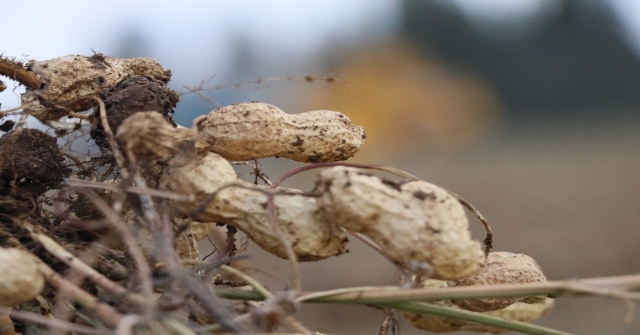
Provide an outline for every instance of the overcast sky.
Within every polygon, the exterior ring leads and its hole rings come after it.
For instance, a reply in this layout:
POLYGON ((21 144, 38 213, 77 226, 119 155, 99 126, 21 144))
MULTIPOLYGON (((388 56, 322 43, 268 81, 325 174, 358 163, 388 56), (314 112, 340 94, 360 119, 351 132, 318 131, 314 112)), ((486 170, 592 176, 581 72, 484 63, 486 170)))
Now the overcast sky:
MULTIPOLYGON (((252 49, 253 53, 262 58, 286 60, 313 56, 320 49, 335 41, 347 43, 361 37, 392 34, 398 26, 399 0, 274 0, 264 1, 252 0, 216 1, 138 1, 112 0, 107 2, 58 0, 22 1, 7 1, 3 3, 2 27, 0 31, 1 53, 23 60, 32 59, 43 60, 69 54, 91 54, 91 49, 115 57, 126 43, 143 54, 137 55, 156 58, 174 73, 173 83, 178 85, 187 84, 195 85, 201 80, 215 74, 222 78, 233 68, 234 42, 240 40, 252 49)), ((531 18, 554 9, 554 0, 449 0, 475 21, 511 25, 508 29, 498 29, 512 33, 532 22, 531 18)), ((640 50, 640 1, 628 0, 611 0, 611 4, 620 17, 630 42, 640 50)), ((0 95, 0 101, 4 109, 19 105, 18 92, 12 92, 11 87, 0 95)))

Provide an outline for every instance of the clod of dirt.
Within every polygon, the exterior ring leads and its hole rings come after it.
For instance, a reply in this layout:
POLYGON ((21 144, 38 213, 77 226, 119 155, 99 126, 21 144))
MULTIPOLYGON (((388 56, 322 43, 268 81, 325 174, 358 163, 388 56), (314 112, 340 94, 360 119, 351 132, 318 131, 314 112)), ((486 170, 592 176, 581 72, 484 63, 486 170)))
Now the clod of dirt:
MULTIPOLYGON (((136 113, 150 111, 161 113, 166 120, 175 125, 172 116, 177 103, 179 100, 179 96, 176 92, 169 88, 162 82, 147 76, 138 76, 123 80, 102 94, 101 97, 105 102, 107 118, 110 126, 115 135, 117 129, 126 118, 136 113)), ((99 112, 97 110, 92 117, 92 122, 94 126, 91 132, 91 137, 95 140, 97 144, 104 147, 108 147, 108 142, 100 120, 99 112)))
POLYGON ((95 101, 91 98, 105 91, 124 79, 136 76, 149 76, 155 79, 167 83, 170 79, 172 73, 153 59, 142 58, 120 59, 97 54, 91 56, 69 55, 43 61, 32 61, 28 63, 27 70, 35 74, 40 81, 40 87, 21 96, 23 105, 29 104, 28 111, 35 117, 44 122, 57 119, 63 116, 68 115, 69 111, 83 111, 95 105, 95 101))
MULTIPOLYGON (((449 282, 449 286, 491 285, 496 284, 537 283, 541 283, 547 281, 541 269, 532 257, 522 254, 516 254, 508 252, 491 252, 488 256, 485 267, 478 273, 473 276, 449 282)), ((467 299, 455 300, 452 302, 462 309, 478 312, 492 311, 502 309, 516 302, 520 302, 529 304, 533 303, 537 303, 545 299, 545 296, 529 296, 526 297, 490 298, 476 299, 467 299)))
POLYGON ((12 120, 6 120, 0 124, 0 131, 7 132, 11 131, 15 125, 15 122, 12 120))
POLYGON ((49 189, 56 188, 64 178, 70 175, 71 170, 63 164, 64 158, 57 145, 56 139, 36 129, 22 129, 11 131, 0 138, 0 195, 9 195, 17 199, 36 198, 49 189))

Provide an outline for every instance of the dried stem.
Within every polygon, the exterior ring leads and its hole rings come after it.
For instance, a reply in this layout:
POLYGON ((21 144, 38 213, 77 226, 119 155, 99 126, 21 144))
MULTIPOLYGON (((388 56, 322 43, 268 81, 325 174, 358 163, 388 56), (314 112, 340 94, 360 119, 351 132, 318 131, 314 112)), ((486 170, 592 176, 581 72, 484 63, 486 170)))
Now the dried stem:
POLYGON ((152 272, 141 248, 136 240, 133 236, 128 226, 120 219, 119 215, 100 198, 92 193, 82 192, 106 218, 108 223, 114 228, 116 233, 118 233, 127 247, 135 265, 138 270, 138 274, 141 284, 142 293, 145 298, 146 302, 143 306, 146 315, 149 315, 153 309, 153 295, 152 272))
POLYGON ((257 80, 233 84, 222 84, 211 87, 203 87, 216 76, 214 75, 208 79, 201 81, 199 85, 192 87, 184 85, 182 86, 190 92, 182 93, 179 95, 185 95, 191 93, 197 94, 203 91, 209 91, 230 88, 241 89, 250 85, 259 85, 270 82, 293 81, 301 81, 310 82, 323 81, 329 83, 339 82, 346 87, 345 80, 337 78, 333 76, 317 76, 309 75, 302 77, 294 77, 290 76, 284 77, 280 77, 258 78, 257 80))
POLYGON ((65 321, 48 317, 34 313, 25 311, 17 310, 5 307, 0 307, 0 314, 6 315, 12 318, 31 322, 66 331, 80 334, 93 335, 108 335, 112 333, 111 331, 104 329, 98 329, 91 327, 65 321))
POLYGON ((297 257, 289 240, 287 240, 277 223, 275 208, 275 195, 271 193, 268 195, 267 208, 268 216, 268 220, 270 224, 276 235, 285 249, 288 258, 292 273, 291 276, 291 281, 292 289, 296 291, 301 291, 300 269, 297 257))
POLYGON ((70 267, 82 274, 90 280, 109 291, 115 295, 120 296, 128 301, 139 305, 143 305, 147 303, 144 297, 134 293, 130 292, 125 288, 112 281, 79 259, 61 246, 51 238, 41 233, 37 232, 35 227, 31 223, 24 221, 16 222, 27 229, 30 233, 32 238, 37 241, 50 253, 70 267))
POLYGON ((37 264, 39 270, 44 276, 48 283, 57 288, 66 292, 73 301, 82 309, 101 320, 105 324, 112 327, 116 326, 119 321, 123 318, 123 315, 119 313, 112 307, 104 303, 100 303, 97 298, 81 289, 72 283, 63 278, 46 264, 42 261, 38 261, 37 264))
POLYGON ((35 73, 27 70, 22 63, 19 62, 14 59, 5 58, 0 55, 0 74, 18 82, 23 85, 29 90, 32 91, 36 90, 41 86, 41 82, 38 78, 35 73))
POLYGON ((507 320, 501 318, 480 313, 472 312, 457 308, 443 306, 419 302, 407 302, 403 303, 394 303, 384 305, 387 307, 418 313, 425 313, 433 315, 452 318, 485 324, 535 335, 572 335, 569 333, 555 330, 527 323, 517 321, 507 320))
POLYGON ((481 221, 484 226, 486 233, 486 237, 484 241, 485 247, 485 255, 487 258, 490 252, 493 247, 493 233, 488 221, 484 217, 472 204, 467 201, 457 194, 447 190, 450 195, 451 195, 470 211, 481 221))
POLYGON ((69 179, 68 182, 69 186, 76 187, 102 189, 114 191, 119 191, 123 190, 126 192, 141 195, 147 195, 177 201, 193 201, 193 196, 181 194, 173 192, 142 187, 130 186, 122 187, 118 184, 99 182, 95 182, 78 179, 69 179))

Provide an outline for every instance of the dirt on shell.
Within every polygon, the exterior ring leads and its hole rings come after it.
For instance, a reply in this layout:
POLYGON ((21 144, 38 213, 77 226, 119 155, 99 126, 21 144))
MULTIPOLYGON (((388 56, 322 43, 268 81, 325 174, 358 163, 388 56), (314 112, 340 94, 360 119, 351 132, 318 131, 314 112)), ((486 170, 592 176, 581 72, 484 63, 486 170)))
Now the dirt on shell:
MULTIPOLYGON (((172 116, 177 103, 179 100, 179 95, 173 90, 167 87, 165 83, 146 76, 139 76, 123 80, 100 95, 105 104, 107 117, 110 126, 114 134, 125 119, 134 114, 139 112, 150 111, 155 111, 160 113, 171 123, 175 125, 172 116)), ((95 125, 91 131, 91 136, 99 146, 108 147, 108 141, 100 120, 99 112, 96 111, 92 117, 92 123, 95 125)))

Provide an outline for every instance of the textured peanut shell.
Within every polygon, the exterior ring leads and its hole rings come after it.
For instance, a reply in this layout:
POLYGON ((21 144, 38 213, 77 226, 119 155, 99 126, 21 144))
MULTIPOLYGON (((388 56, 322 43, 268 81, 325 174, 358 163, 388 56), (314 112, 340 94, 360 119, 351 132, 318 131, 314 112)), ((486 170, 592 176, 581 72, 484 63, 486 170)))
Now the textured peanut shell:
POLYGON ((302 162, 324 162, 343 161, 353 156, 364 143, 365 136, 363 128, 354 126, 348 117, 339 112, 319 110, 298 114, 288 114, 276 107, 265 103, 253 102, 224 106, 194 120, 193 127, 201 134, 214 140, 210 150, 232 161, 252 160, 267 157, 283 157, 302 162))
POLYGON ((19 304, 31 301, 41 292, 44 287, 45 280, 37 265, 37 259, 31 254, 23 250, 12 248, 0 248, 0 262, 5 270, 0 273, 0 306, 5 306, 10 307, 19 304))
POLYGON ((468 277, 480 271, 484 263, 484 253, 479 242, 472 240, 468 227, 468 222, 463 207, 445 189, 423 181, 413 181, 401 184, 387 182, 358 169, 346 167, 333 167, 322 171, 318 176, 316 188, 323 195, 317 199, 322 213, 326 220, 347 229, 365 234, 378 244, 391 259, 415 270, 425 269, 426 273, 437 279, 454 279, 468 277))
MULTIPOLYGON (((489 285, 496 284, 538 283, 547 281, 542 271, 534 259, 526 255, 506 252, 491 252, 487 259, 485 268, 473 276, 450 282, 450 286, 489 285)), ((476 299, 466 299, 453 301, 457 306, 470 311, 482 312, 502 309, 516 302, 520 301, 524 303, 535 303, 544 300, 546 296, 530 296, 528 297, 492 298, 476 299)))
MULTIPOLYGON (((500 333, 508 332, 511 330, 478 323, 426 314, 407 312, 403 312, 402 314, 406 322, 417 328, 435 333, 450 332, 464 330, 481 332, 500 333)), ((517 302, 505 308, 493 311, 485 312, 481 313, 512 321, 531 322, 540 318, 546 314, 554 306, 554 300, 550 298, 546 298, 542 300, 531 304, 517 302)), ((447 282, 438 280, 432 280, 428 279, 423 282, 422 287, 427 288, 444 288, 448 287, 447 282)), ((448 300, 434 301, 428 303, 454 308, 460 308, 448 300)))
POLYGON ((190 128, 174 127, 158 112, 139 112, 127 118, 117 129, 116 136, 119 142, 123 144, 125 150, 134 154, 137 159, 154 160, 166 159, 193 148, 197 149, 209 147, 209 143, 190 128))
POLYGON ((33 61, 30 66, 31 71, 41 80, 41 88, 23 95, 22 100, 23 104, 32 103, 29 109, 33 116, 42 121, 54 120, 66 115, 65 111, 54 108, 47 108, 40 100, 56 105, 68 108, 74 111, 83 111, 94 105, 95 101, 88 97, 95 96, 111 87, 123 79, 134 76, 149 76, 167 83, 171 76, 170 71, 166 70, 162 65, 153 59, 141 58, 121 59, 99 55, 89 56, 69 55, 43 61, 33 61), (36 95, 41 98, 36 99, 36 95))
MULTIPOLYGON (((279 257, 286 258, 286 250, 269 224, 267 208, 268 195, 257 190, 258 186, 246 183, 239 179, 229 162, 215 153, 206 153, 191 157, 191 159, 180 163, 170 162, 160 180, 160 184, 175 192, 195 195, 196 202, 173 202, 174 208, 183 215, 188 215, 210 195, 228 184, 237 183, 249 188, 235 187, 222 189, 216 196, 196 217, 198 221, 227 223, 236 227, 247 235, 263 249, 279 257)), ((323 219, 318 212, 317 204, 313 198, 295 194, 289 195, 276 195, 275 203, 276 222, 286 239, 290 242, 297 257, 302 261, 318 260, 341 254, 347 251, 346 245, 347 239, 343 232, 323 219)))

